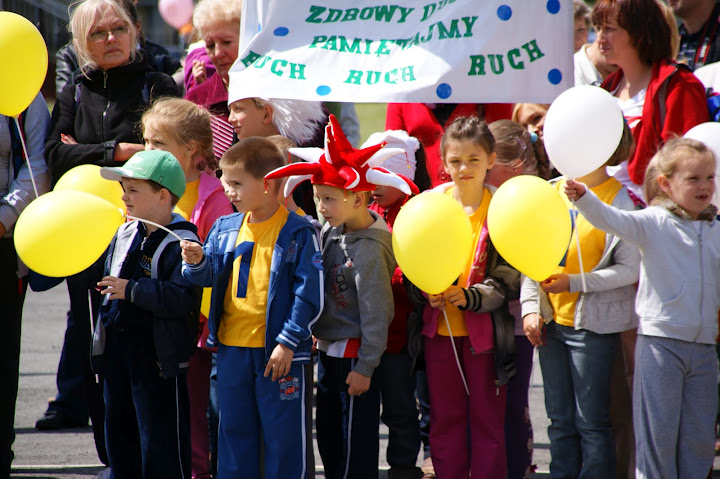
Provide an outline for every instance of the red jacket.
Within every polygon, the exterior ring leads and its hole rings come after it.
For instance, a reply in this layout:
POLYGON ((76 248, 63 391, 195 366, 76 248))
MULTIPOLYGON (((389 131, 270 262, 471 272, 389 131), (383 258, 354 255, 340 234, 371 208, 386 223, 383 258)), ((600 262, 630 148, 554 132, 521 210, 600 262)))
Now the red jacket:
MULTIPOLYGON (((684 66, 665 60, 653 64, 651 78, 647 89, 641 121, 633 132, 636 142, 636 149, 633 157, 629 160, 628 169, 630 177, 634 183, 642 186, 648 163, 664 142, 676 136, 681 136, 694 126, 709 121, 709 115, 706 100, 705 88, 689 69, 684 66)), ((606 77, 601 86, 610 92, 616 90, 623 76, 622 69, 606 77)))
POLYGON ((484 107, 484 118, 487 124, 499 119, 510 119, 512 111, 512 104, 458 104, 444 126, 440 124, 432 111, 425 103, 389 103, 387 108, 386 125, 386 130, 403 130, 420 141, 425 151, 427 170, 433 187, 451 181, 450 177, 443 169, 440 154, 440 142, 445 128, 458 117, 478 115, 478 109, 484 107))

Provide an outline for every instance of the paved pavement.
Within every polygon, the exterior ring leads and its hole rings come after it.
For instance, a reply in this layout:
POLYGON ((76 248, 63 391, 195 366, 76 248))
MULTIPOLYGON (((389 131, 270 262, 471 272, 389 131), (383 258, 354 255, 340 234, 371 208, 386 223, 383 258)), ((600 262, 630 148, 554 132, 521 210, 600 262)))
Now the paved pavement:
MULTIPOLYGON (((13 465, 11 478, 54 479, 92 478, 103 469, 96 455, 90 427, 53 432, 41 432, 34 429, 34 422, 45 412, 47 401, 55 395, 55 374, 61 350, 65 326, 65 313, 68 306, 67 293, 64 284, 43 293, 28 292, 24 311, 20 381, 15 423, 17 436, 14 447, 16 457, 13 465)), ((530 409, 535 437, 535 447, 534 462, 539 466, 535 478, 548 477, 549 451, 546 429, 548 422, 544 408, 541 372, 536 362, 533 374, 530 396, 530 409)), ((386 470, 385 449, 387 442, 387 428, 381 427, 381 469, 386 470)), ((317 477, 323 477, 321 463, 316 449, 317 477)), ((720 460, 716 459, 713 477, 720 477, 720 460)), ((380 479, 387 477, 383 471, 380 479)))

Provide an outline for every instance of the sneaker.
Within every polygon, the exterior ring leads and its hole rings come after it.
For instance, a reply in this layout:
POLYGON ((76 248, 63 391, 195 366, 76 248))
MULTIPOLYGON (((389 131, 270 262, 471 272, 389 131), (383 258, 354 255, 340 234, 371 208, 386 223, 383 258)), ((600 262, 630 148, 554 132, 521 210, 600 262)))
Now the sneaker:
POLYGON ((87 420, 83 421, 79 421, 63 413, 56 411, 48 411, 35 423, 35 428, 39 430, 54 430, 84 427, 88 426, 87 420))

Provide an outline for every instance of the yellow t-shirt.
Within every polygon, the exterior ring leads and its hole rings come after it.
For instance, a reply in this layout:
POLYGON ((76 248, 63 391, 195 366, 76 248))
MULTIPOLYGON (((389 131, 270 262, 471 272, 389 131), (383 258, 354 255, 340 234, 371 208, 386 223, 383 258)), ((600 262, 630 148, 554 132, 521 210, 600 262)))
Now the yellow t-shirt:
POLYGON ((289 212, 280 204, 278 209, 270 219, 260 223, 249 223, 246 215, 237 238, 236 252, 231 279, 225 294, 223 311, 220 323, 218 336, 221 343, 228 346, 245 347, 265 347, 266 314, 272 256, 279 234, 287 219, 289 212))
MULTIPOLYGON (((580 274, 580 268, 578 256, 576 235, 579 234, 584 272, 589 272, 596 267, 602 258, 605 247, 606 233, 592 226, 581 214, 576 219, 574 228, 566 256, 565 266, 558 266, 554 274, 580 274)), ((573 327, 576 304, 581 292, 564 292, 555 294, 547 294, 555 315, 555 321, 559 324, 566 326, 573 327)), ((622 187, 620 183, 612 177, 601 184, 590 189, 605 203, 610 205, 622 187)), ((572 202, 562 193, 566 182, 562 180, 556 184, 556 188, 564 199, 569 210, 572 210, 572 202)))
POLYGON ((176 205, 174 211, 182 216, 185 220, 189 221, 193 210, 198 200, 199 179, 190 183, 186 183, 186 190, 176 205))
MULTIPOLYGON (((465 287, 469 278, 483 225, 485 221, 491 198, 491 192, 486 188, 484 191, 483 199, 477 210, 469 216, 473 233, 472 250, 465 267, 458 279, 458 285, 465 287)), ((452 305, 446 304, 446 312, 452 331, 452 336, 456 337, 461 336, 468 336, 464 312, 452 305)), ((438 334, 444 336, 450 336, 448 329, 443 316, 441 315, 438 320, 438 334)), ((446 194, 453 196, 454 186, 446 190, 446 194)))

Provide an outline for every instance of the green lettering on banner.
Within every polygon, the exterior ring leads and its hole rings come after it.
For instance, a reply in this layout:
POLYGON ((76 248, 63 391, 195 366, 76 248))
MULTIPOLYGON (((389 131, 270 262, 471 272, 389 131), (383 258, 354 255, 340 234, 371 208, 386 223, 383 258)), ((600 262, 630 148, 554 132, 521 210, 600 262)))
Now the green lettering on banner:
POLYGON ((285 60, 284 60, 279 59, 272 62, 272 65, 270 69, 271 73, 275 74, 277 76, 283 76, 284 71, 280 68, 285 66, 289 63, 285 60))
POLYGON ((339 52, 345 52, 356 53, 361 54, 360 45, 362 39, 356 38, 353 39, 352 45, 350 45, 345 37, 341 35, 340 40, 339 52))
POLYGON ((460 22, 456 19, 451 21, 450 31, 448 30, 442 22, 437 22, 439 38, 440 40, 450 38, 460 38, 461 36, 458 27, 458 22, 460 22))
POLYGON ((350 8, 345 11, 345 15, 343 17, 342 22, 350 21, 354 21, 358 18, 359 9, 355 8, 350 8))
POLYGON ((326 9, 326 7, 316 6, 312 5, 314 6, 310 6, 310 14, 305 20, 306 22, 313 23, 322 23, 320 16, 326 9))
POLYGON ((334 9, 329 9, 327 18, 325 19, 323 23, 333 23, 338 21, 341 17, 343 13, 343 11, 342 10, 334 9))
POLYGON ((400 68, 395 68, 385 72, 369 70, 364 72, 359 70, 349 70, 348 75, 344 83, 358 85, 375 85, 381 82, 388 84, 396 84, 402 82, 416 81, 413 64, 400 68))
POLYGON ((374 9, 375 8, 369 7, 364 7, 360 12, 360 19, 363 20, 367 20, 373 17, 374 9))
POLYGON ((466 31, 463 37, 472 37, 472 29, 474 24, 478 17, 474 16, 475 17, 462 17, 462 19, 461 19, 465 25, 466 31))
POLYGON ((351 70, 350 69, 348 78, 346 79, 344 83, 350 83, 359 85, 362 84, 362 72, 357 70, 351 70))
POLYGON ((323 49, 337 51, 337 37, 333 35, 326 42, 322 47, 323 49))
POLYGON ((425 5, 423 8, 423 16, 420 21, 424 21, 430 18, 434 13, 436 9, 436 7, 435 2, 431 4, 425 5))
POLYGON ((414 66, 410 65, 402 68, 402 81, 404 82, 415 81, 416 79, 414 75, 414 66))
POLYGON ((501 74, 504 72, 503 55, 499 54, 489 54, 490 63, 491 69, 494 74, 501 74))
MULTIPOLYGON (((488 54, 487 56, 482 54, 469 55, 471 65, 467 75, 469 76, 486 75, 485 67, 486 59, 488 59, 492 73, 499 76, 505 72, 504 61, 504 54, 488 54)), ((521 59, 523 55, 521 49, 525 51, 529 62, 531 63, 545 56, 538 46, 536 40, 532 40, 518 48, 511 49, 507 53, 507 62, 513 70, 524 70, 526 62, 521 59)))
POLYGON ((520 57, 521 54, 519 49, 515 48, 507 52, 509 66, 510 65, 512 69, 520 70, 524 69, 524 61, 516 61, 515 59, 520 57))
POLYGON ((530 58, 530 62, 533 62, 544 56, 544 54, 539 48, 535 39, 534 39, 529 42, 525 44, 520 47, 526 51, 530 58))
POLYGON ((397 7, 400 9, 401 17, 398 21, 397 23, 403 23, 406 21, 407 17, 414 9, 415 8, 397 7))
POLYGON ((316 36, 313 38, 313 42, 309 46, 309 48, 316 48, 316 45, 320 43, 323 43, 327 41, 327 36, 316 36))
POLYGON ((290 79, 294 79, 305 80, 306 78, 304 74, 306 66, 305 64, 290 63, 290 79))
POLYGON ((259 58, 260 58, 260 55, 252 51, 251 51, 240 61, 244 64, 245 68, 249 66, 259 58))
POLYGON ((389 6, 385 5, 380 6, 375 6, 375 17, 376 21, 380 21, 391 22, 393 16, 398 6, 394 5, 389 6))
POLYGON ((253 63, 253 66, 258 69, 263 68, 268 61, 272 60, 270 56, 265 55, 265 56, 260 57, 257 61, 253 63))
POLYGON ((484 69, 485 61, 485 55, 470 55, 471 63, 470 71, 468 72, 468 76, 485 75, 485 67, 484 69))
POLYGON ((390 54, 391 53, 388 47, 389 40, 380 40, 379 43, 375 52, 376 56, 385 55, 390 54))

